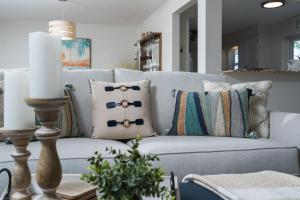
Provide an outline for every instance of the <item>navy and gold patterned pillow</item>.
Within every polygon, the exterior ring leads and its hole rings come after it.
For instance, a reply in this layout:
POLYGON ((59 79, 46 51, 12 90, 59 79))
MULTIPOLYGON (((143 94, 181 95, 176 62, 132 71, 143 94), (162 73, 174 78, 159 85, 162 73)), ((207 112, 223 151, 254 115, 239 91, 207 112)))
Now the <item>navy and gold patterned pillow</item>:
POLYGON ((150 81, 146 80, 136 82, 118 83, 96 82, 90 79, 90 84, 93 103, 93 131, 92 138, 111 139, 119 140, 126 139, 132 139, 138 136, 145 137, 156 135, 152 127, 150 108, 150 81))
POLYGON ((168 135, 195 135, 239 137, 248 137, 248 132, 249 122, 248 117, 249 95, 251 95, 251 90, 242 89, 240 90, 230 90, 215 92, 190 92, 178 91, 176 97, 176 106, 173 121, 173 125, 168 135))

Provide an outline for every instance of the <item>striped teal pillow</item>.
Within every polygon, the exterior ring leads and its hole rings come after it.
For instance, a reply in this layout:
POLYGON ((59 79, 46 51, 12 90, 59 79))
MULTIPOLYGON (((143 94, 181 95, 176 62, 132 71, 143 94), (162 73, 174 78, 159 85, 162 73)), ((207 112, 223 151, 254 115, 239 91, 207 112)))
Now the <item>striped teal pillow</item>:
POLYGON ((240 137, 247 137, 249 124, 248 120, 249 90, 245 89, 239 90, 232 90, 213 92, 192 92, 178 91, 176 97, 176 103, 172 127, 168 135, 202 135, 217 136, 240 137))

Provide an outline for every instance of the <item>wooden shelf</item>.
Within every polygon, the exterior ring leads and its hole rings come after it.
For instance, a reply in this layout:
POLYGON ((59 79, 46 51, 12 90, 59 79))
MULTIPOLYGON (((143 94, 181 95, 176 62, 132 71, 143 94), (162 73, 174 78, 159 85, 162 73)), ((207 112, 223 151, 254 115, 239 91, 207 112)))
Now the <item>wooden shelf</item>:
POLYGON ((145 60, 152 59, 152 57, 150 56, 141 56, 140 58, 141 60, 145 60))
POLYGON ((161 33, 152 33, 152 34, 146 37, 141 39, 140 41, 139 39, 140 44, 142 44, 150 41, 151 40, 152 40, 161 36, 161 33))
POLYGON ((137 41, 138 42, 134 45, 138 47, 138 55, 137 59, 138 63, 138 66, 141 71, 148 71, 149 69, 145 67, 147 60, 151 60, 153 58, 151 54, 150 56, 151 53, 147 53, 147 46, 149 45, 153 45, 157 40, 159 47, 159 58, 155 58, 157 63, 159 63, 158 70, 161 71, 162 69, 162 33, 154 32, 151 33, 151 34, 137 41), (145 56, 148 55, 150 55, 149 56, 145 56))

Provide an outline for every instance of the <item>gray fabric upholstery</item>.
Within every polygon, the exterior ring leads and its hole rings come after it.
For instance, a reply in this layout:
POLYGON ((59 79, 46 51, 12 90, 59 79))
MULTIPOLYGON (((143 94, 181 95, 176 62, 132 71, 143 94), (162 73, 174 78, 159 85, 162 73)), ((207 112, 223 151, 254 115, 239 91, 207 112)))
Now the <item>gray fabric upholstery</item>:
POLYGON ((89 69, 91 70, 64 70, 62 78, 63 85, 67 84, 71 84, 74 88, 73 93, 72 91, 74 104, 78 122, 79 134, 86 137, 91 137, 92 131, 92 103, 88 80, 89 79, 94 79, 95 81, 114 82, 114 75, 112 70, 95 70, 89 69))
MULTIPOLYGON (((103 157, 111 161, 112 156, 108 154, 105 150, 106 147, 112 147, 120 150, 124 153, 129 147, 125 144, 117 141, 83 138, 66 138, 64 139, 59 139, 57 143, 57 147, 62 166, 63 173, 68 174, 79 174, 87 172, 86 168, 88 165, 87 159, 92 156, 95 151, 97 151, 102 154, 103 157)), ((2 142, 0 144, 0 168, 6 168, 13 169, 14 163, 12 158, 10 155, 13 150, 13 145, 7 145, 2 142)), ((32 153, 29 159, 29 165, 31 173, 35 173, 37 162, 38 157, 40 152, 40 142, 30 142, 28 149, 32 153)), ((0 194, 4 189, 6 181, 6 176, 0 174, 0 194)))
POLYGON ((293 174, 298 174, 299 172, 298 150, 295 146, 285 145, 266 139, 256 139, 258 140, 241 138, 219 137, 209 137, 189 136, 185 137, 179 136, 159 136, 161 137, 144 138, 138 150, 145 154, 154 154, 159 155, 160 159, 159 165, 163 166, 167 173, 173 170, 180 179, 184 176, 191 173, 207 175, 205 174, 243 173, 260 171, 265 170, 273 170, 293 174))
POLYGON ((270 139, 276 141, 286 144, 297 146, 300 150, 300 114, 293 113, 275 112, 271 112, 270 115, 270 133, 271 131, 270 139))
MULTIPOLYGON (((140 152, 147 154, 157 154, 160 158, 160 162, 156 164, 163 166, 167 173, 173 170, 180 179, 189 173, 206 174, 235 173, 242 173, 259 171, 264 170, 274 170, 294 174, 299 173, 298 151, 295 147, 274 142, 268 139, 260 139, 256 140, 241 138, 203 137, 195 136, 186 137, 178 136, 161 136, 157 137, 145 138, 141 141, 140 152)), ((106 158, 111 160, 112 156, 105 152, 105 148, 111 146, 124 152, 129 148, 130 142, 127 145, 117 141, 82 138, 69 138, 58 140, 57 146, 63 169, 63 173, 70 174, 86 173, 87 159, 97 150, 106 158)), ((0 143, 1 154, 0 155, 0 168, 7 167, 12 169, 13 165, 13 160, 10 156, 14 146, 0 143)), ((37 160, 40 150, 40 142, 33 142, 28 146, 32 154, 29 161, 31 172, 35 172, 37 160)), ((0 192, 1 190, 1 180, 0 182, 0 192)))
MULTIPOLYGON (((110 140, 93 139, 85 138, 65 138, 63 139, 59 139, 57 143, 57 149, 61 160, 80 159, 86 159, 92 156, 95 151, 101 152, 102 156, 106 158, 112 158, 105 150, 106 147, 111 147, 119 149, 122 151, 126 151, 129 146, 121 142, 110 140)), ((13 150, 13 145, 7 145, 3 143, 0 143, 1 154, 0 155, 0 163, 11 162, 14 160, 10 155, 13 150)), ((29 160, 37 160, 40 152, 40 142, 31 142, 28 147, 28 149, 31 153, 29 160)))
POLYGON ((0 81, 4 80, 4 70, 0 70, 0 81))
MULTIPOLYGON (((166 136, 146 138, 141 142, 140 149, 142 153, 151 153, 159 155, 160 159, 158 165, 162 165, 166 172, 174 171, 180 179, 184 176, 190 173, 205 174, 238 173, 252 172, 264 170, 274 170, 294 174, 299 173, 299 155, 296 146, 300 147, 299 134, 300 127, 299 123, 300 119, 299 114, 279 113, 271 113, 271 139, 260 139, 256 140, 241 138, 199 137, 186 137, 166 136)), ((136 71, 117 69, 114 75, 112 70, 105 71, 101 70, 84 70, 64 71, 63 76, 63 84, 68 83, 72 84, 74 88, 73 92, 77 117, 79 122, 79 131, 86 137, 90 137, 92 130, 92 114, 91 97, 89 91, 88 78, 92 78, 97 81, 116 82, 134 81, 146 79, 151 80, 151 97, 152 115, 154 126, 159 133, 171 127, 175 104, 175 100, 172 96, 171 89, 199 90, 203 89, 202 80, 219 81, 224 81, 222 77, 217 76, 192 73, 173 72, 149 72, 145 73, 136 71)), ((68 138, 58 140, 57 146, 62 165, 63 173, 76 174, 86 172, 87 160, 97 149, 105 158, 111 161, 112 157, 105 152, 105 148, 110 146, 125 151, 130 147, 128 145, 120 142, 108 140, 100 140, 84 138, 68 138)), ((9 156, 13 150, 13 146, 0 143, 0 168, 7 167, 12 169, 14 164, 13 159, 9 156)), ((40 142, 34 142, 29 144, 29 149, 32 153, 29 162, 32 174, 34 173, 40 149, 40 142)), ((0 175, 0 191, 3 191, 4 176, 0 175)))
POLYGON ((175 99, 172 95, 172 89, 181 89, 194 91, 198 91, 203 90, 203 80, 216 81, 225 81, 222 77, 215 75, 201 74, 197 73, 179 72, 143 72, 131 70, 121 69, 117 69, 115 72, 115 82, 123 82, 143 80, 151 80, 151 111, 153 121, 153 125, 158 134, 161 134, 167 130, 171 128, 175 105, 175 99))
MULTIPOLYGON (((157 137, 144 138, 141 142, 140 149, 142 153, 152 153, 161 155, 164 154, 178 154, 176 153, 185 154, 199 152, 205 153, 215 151, 213 152, 236 151, 245 151, 270 148, 292 148, 296 149, 296 147, 294 146, 282 144, 268 139, 254 139, 242 138, 224 137, 202 136, 161 136, 157 137)), ((127 144, 130 145, 131 141, 127 144)))
MULTIPOLYGON (((110 82, 114 82, 114 74, 113 70, 87 69, 81 70, 63 70, 62 77, 62 84, 63 82, 62 89, 66 83, 73 84, 74 90, 72 94, 74 95, 73 99, 78 122, 79 133, 85 137, 90 137, 92 133, 92 116, 91 97, 89 93, 89 88, 88 79, 93 79, 97 81, 110 82)), ((4 79, 4 70, 0 70, 0 81, 4 79)))

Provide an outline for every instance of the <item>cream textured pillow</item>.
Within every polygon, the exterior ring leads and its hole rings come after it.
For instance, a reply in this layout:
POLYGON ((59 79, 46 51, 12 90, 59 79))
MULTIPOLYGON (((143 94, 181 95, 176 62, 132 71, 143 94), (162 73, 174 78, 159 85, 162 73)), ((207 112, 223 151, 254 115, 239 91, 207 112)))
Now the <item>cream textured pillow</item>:
POLYGON ((146 80, 135 82, 118 83, 96 82, 90 79, 91 93, 92 91, 93 117, 93 126, 94 126, 92 138, 111 139, 132 139, 138 136, 145 137, 156 135, 152 127, 150 108, 150 81, 146 80))
POLYGON ((269 92, 272 86, 272 82, 270 81, 251 82, 245 83, 241 83, 232 85, 228 83, 215 82, 203 81, 204 91, 216 91, 232 89, 240 89, 247 88, 252 90, 253 96, 250 97, 249 105, 249 109, 250 131, 257 133, 258 137, 268 138, 270 130, 269 129, 269 114, 267 110, 267 104, 268 100, 269 92))

